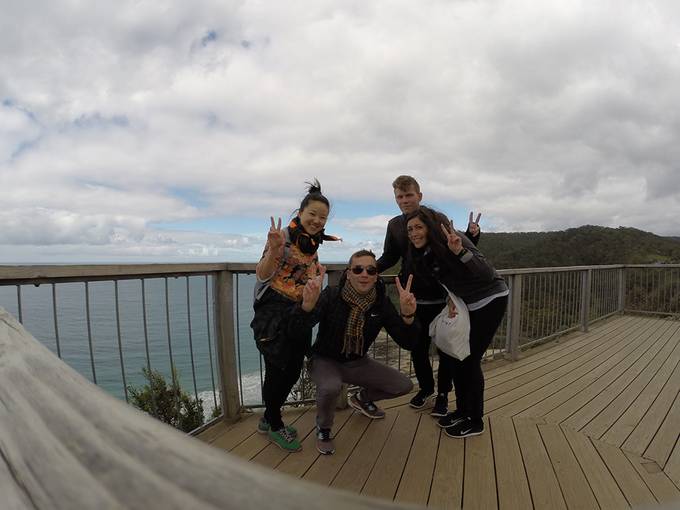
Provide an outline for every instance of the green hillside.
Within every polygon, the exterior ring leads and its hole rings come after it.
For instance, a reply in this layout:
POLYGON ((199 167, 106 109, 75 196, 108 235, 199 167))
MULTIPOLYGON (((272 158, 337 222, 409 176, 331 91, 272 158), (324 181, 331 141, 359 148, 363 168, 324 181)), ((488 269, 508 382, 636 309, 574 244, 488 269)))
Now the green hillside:
POLYGON ((478 247, 488 257, 497 269, 531 267, 545 267, 608 264, 621 264, 680 263, 680 239, 659 236, 652 233, 626 227, 612 228, 588 225, 563 231, 514 233, 483 233, 478 247))

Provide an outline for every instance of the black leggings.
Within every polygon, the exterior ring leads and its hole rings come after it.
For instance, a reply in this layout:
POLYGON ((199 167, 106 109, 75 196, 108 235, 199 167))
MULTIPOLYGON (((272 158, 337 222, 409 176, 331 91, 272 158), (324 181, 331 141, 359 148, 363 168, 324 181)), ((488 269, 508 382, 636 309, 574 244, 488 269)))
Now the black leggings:
POLYGON ((281 408, 285 402, 293 387, 300 377, 304 360, 304 352, 298 351, 292 354, 284 369, 279 368, 270 362, 265 358, 265 376, 262 391, 262 395, 265 406, 265 411, 264 416, 272 430, 278 430, 284 426, 281 414, 281 408))
POLYGON ((495 299, 481 309, 469 312, 470 320, 470 355, 462 361, 440 352, 440 364, 446 364, 448 373, 452 374, 456 395, 456 401, 457 409, 476 422, 481 421, 484 411, 484 378, 481 366, 481 359, 489 346, 503 318, 507 305, 508 297, 504 296, 495 299))

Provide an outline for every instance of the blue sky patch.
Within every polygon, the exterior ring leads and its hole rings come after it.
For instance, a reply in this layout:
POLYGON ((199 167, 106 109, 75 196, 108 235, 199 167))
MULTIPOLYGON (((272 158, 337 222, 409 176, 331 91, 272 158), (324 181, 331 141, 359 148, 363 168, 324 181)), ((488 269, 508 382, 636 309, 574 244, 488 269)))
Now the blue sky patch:
POLYGON ((205 47, 212 42, 216 41, 218 37, 217 31, 211 30, 206 33, 206 34, 201 40, 201 44, 204 48, 205 47))

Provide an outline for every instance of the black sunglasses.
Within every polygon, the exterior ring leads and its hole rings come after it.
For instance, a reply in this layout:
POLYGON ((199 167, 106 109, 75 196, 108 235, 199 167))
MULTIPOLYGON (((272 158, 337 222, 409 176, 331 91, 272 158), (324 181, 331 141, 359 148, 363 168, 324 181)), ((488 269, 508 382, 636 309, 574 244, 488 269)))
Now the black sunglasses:
POLYGON ((360 274, 365 270, 368 275, 371 276, 377 275, 378 271, 376 266, 368 266, 356 265, 351 268, 352 274, 353 272, 356 276, 360 274))

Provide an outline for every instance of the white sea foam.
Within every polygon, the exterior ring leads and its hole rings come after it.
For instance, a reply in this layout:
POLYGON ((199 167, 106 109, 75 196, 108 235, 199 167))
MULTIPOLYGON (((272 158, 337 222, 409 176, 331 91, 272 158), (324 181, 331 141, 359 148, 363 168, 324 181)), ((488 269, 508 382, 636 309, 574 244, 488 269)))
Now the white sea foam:
MULTIPOLYGON (((254 405, 262 403, 261 392, 261 384, 260 371, 242 375, 241 382, 241 386, 243 394, 243 405, 254 405)), ((218 406, 221 405, 220 399, 219 388, 216 388, 214 394, 212 390, 198 392, 198 396, 203 402, 204 415, 207 421, 211 419, 216 400, 218 406)))

